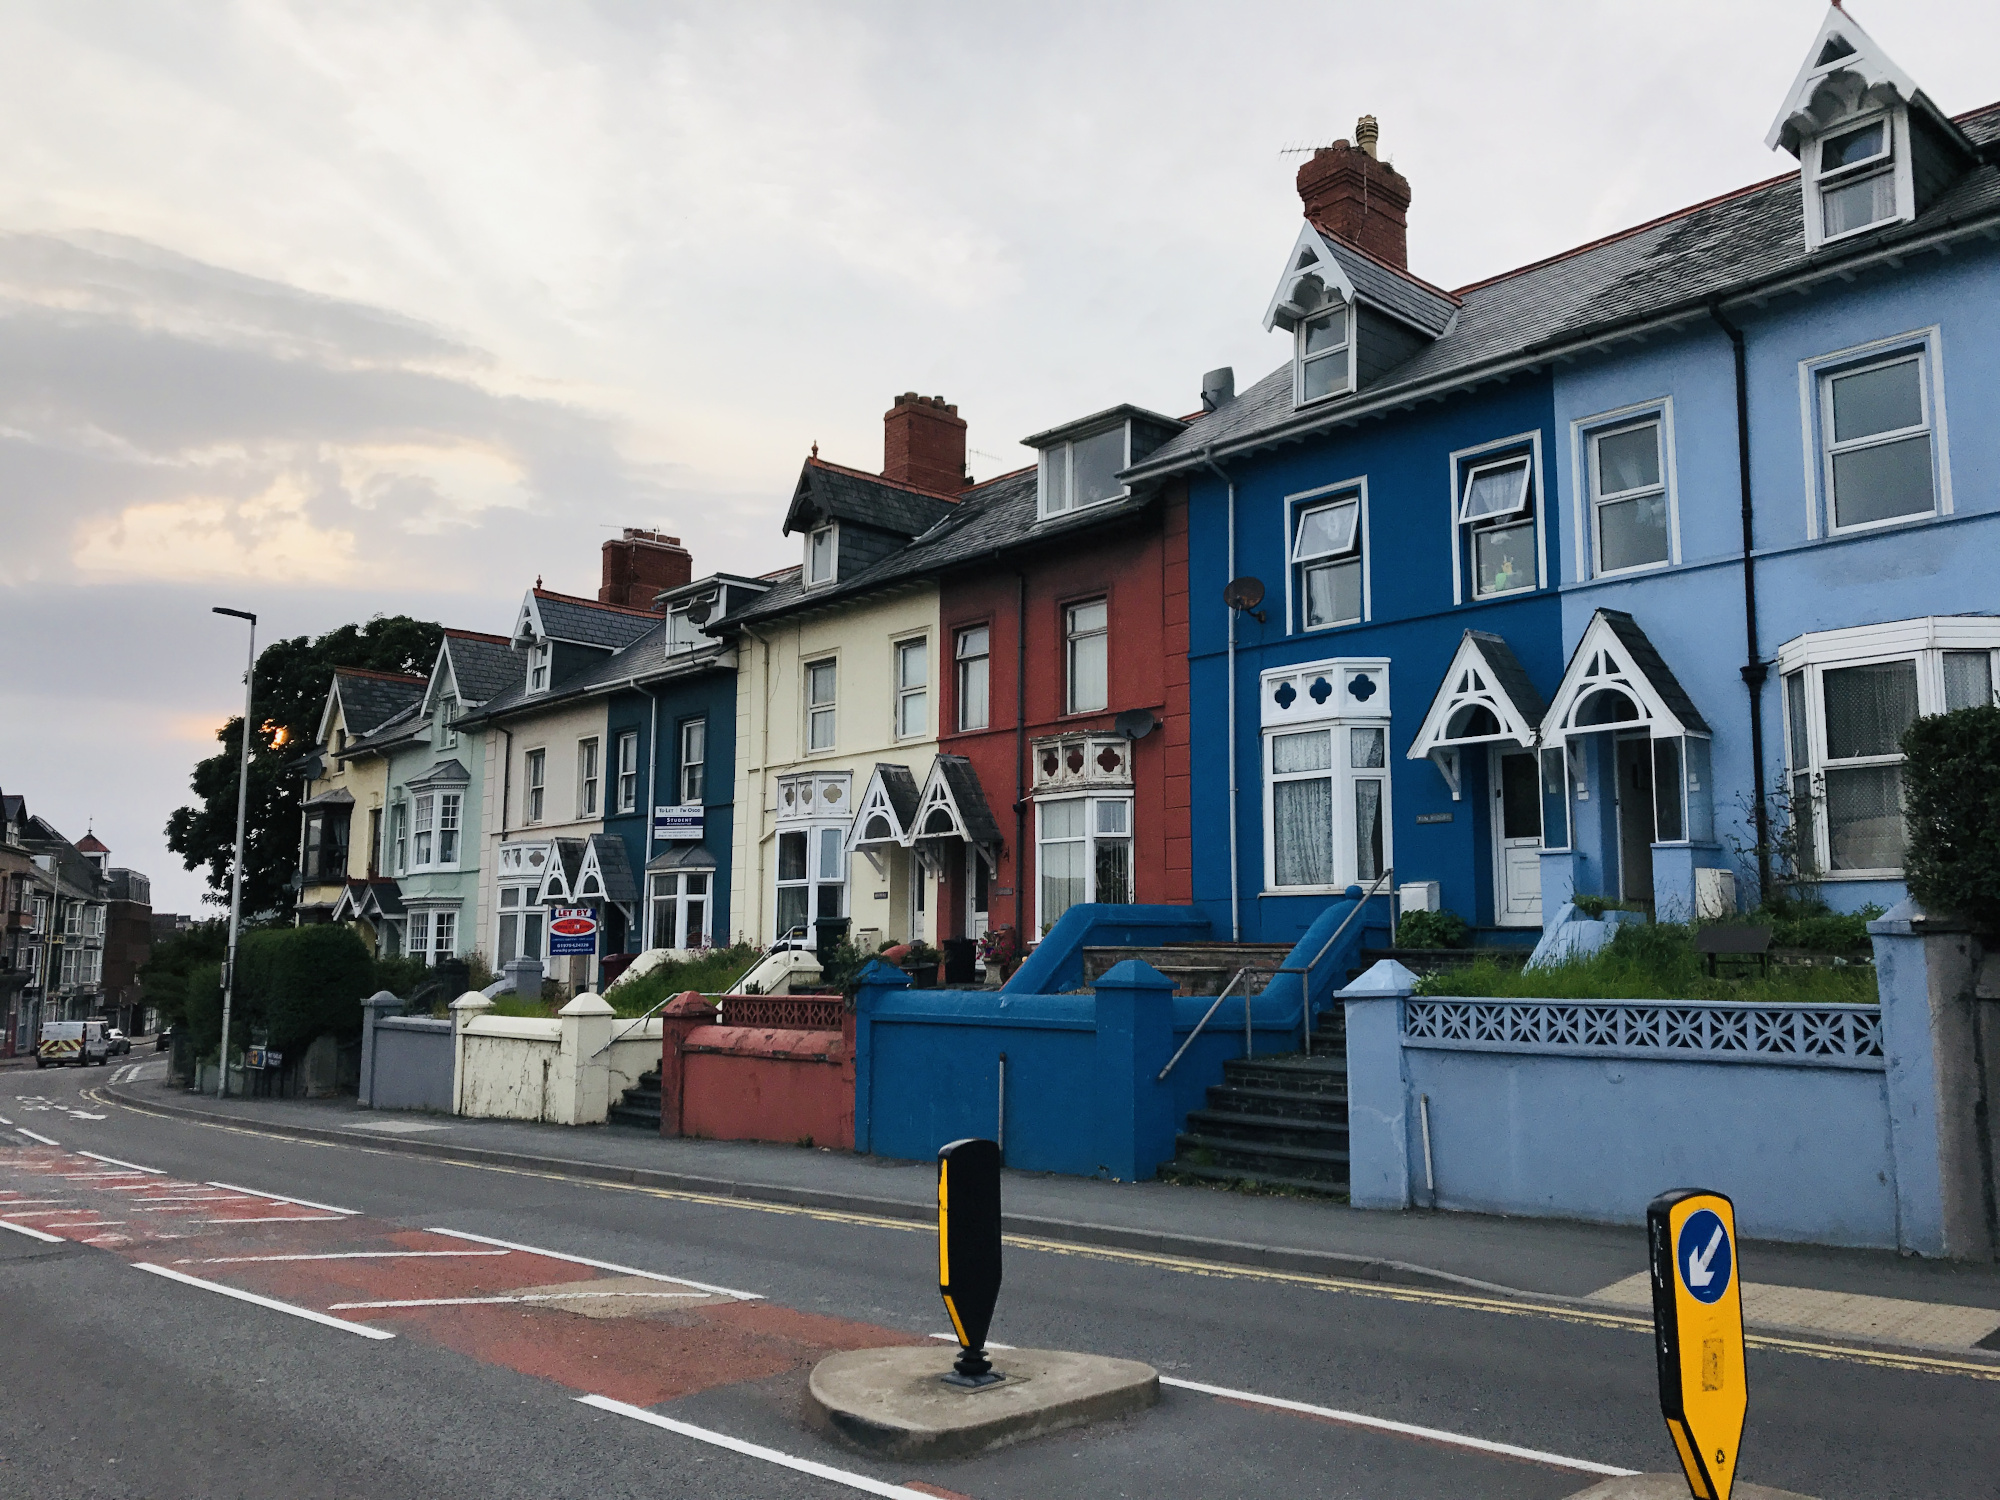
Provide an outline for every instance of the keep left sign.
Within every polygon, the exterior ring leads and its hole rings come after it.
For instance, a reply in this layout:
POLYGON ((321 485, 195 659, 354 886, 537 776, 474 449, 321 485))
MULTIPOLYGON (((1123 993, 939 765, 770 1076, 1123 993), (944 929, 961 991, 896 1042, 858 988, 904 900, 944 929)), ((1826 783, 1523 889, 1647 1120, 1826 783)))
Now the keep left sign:
POLYGON ((1661 1195, 1648 1206, 1647 1220, 1661 1407, 1695 1500, 1729 1500, 1748 1403, 1733 1202, 1725 1195, 1707 1190, 1683 1189, 1661 1195))

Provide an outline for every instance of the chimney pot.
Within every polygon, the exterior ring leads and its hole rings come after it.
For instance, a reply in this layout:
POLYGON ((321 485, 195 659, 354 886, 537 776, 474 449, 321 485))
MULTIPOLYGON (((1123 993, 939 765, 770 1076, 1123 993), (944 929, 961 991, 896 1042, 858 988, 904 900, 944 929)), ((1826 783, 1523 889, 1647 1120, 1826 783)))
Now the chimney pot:
POLYGON ((1379 131, 1378 122, 1373 115, 1363 115, 1357 122, 1355 130, 1355 141, 1358 147, 1370 157, 1379 159, 1378 145, 1379 131))

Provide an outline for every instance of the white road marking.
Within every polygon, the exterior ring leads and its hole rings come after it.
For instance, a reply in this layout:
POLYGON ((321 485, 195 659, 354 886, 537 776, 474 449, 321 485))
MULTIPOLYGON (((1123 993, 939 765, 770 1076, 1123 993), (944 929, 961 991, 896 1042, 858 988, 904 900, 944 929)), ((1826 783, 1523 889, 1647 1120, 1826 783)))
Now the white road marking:
POLYGON ((638 1277, 690 1287, 705 1292, 727 1296, 742 1300, 764 1300, 761 1295, 583 1257, 543 1249, 529 1245, 501 1240, 466 1232, 433 1227, 428 1232, 452 1238, 487 1244, 566 1262, 638 1277))
POLYGON ((329 1304, 329 1310, 383 1309, 552 1302, 611 1297, 628 1297, 662 1299, 698 1297, 707 1294, 691 1291, 666 1291, 650 1292, 616 1291, 596 1292, 581 1291, 567 1293, 504 1295, 480 1297, 370 1301, 329 1304))
POLYGON ((47 1146, 59 1146, 59 1142, 22 1127, 13 1127, 20 1134, 47 1146))
POLYGON ((78 1150, 77 1154, 94 1160, 149 1175, 162 1176, 168 1175, 163 1171, 91 1152, 78 1150))
POLYGON ((68 1180, 99 1180, 130 1177, 143 1174, 136 1170, 128 1171, 113 1171, 93 1170, 84 1172, 60 1172, 43 1174, 51 1177, 68 1180))
POLYGON ((12 1121, 4 1117, 0 1117, 0 1126, 12 1127, 13 1123, 12 1121))
MULTIPOLYGON (((1160 1384, 1215 1396, 1313 1416, 1350 1425, 1360 1426, 1611 1477, 1626 1477, 1640 1472, 1593 1462, 1379 1418, 1161 1375, 1160 1384)), ((956 1334, 932 1333, 929 1337, 947 1343, 958 1343, 956 1334)), ((985 1346, 988 1350, 1007 1350, 1016 1347, 989 1341, 985 1346)))
POLYGON ((210 1219, 195 1221, 203 1224, 216 1225, 318 1222, 335 1222, 342 1221, 343 1215, 301 1215, 293 1216, 210 1219))
POLYGON ((923 1492, 800 1458, 653 1413, 597 1394, 574 1398, 581 1404, 627 1417, 686 1437, 867 1493, 896 1500, 923 1500, 923 1492))
POLYGON ((10 1212, 16 1208, 29 1206, 50 1204, 57 1205, 68 1205, 69 1199, 8 1199, 0 1202, 0 1213, 10 1212))
POLYGON ((44 1225, 45 1228, 52 1229, 90 1228, 95 1229, 124 1224, 128 1221, 113 1221, 93 1220, 74 1223, 44 1225))
POLYGON ((45 1243, 64 1243, 63 1237, 45 1232, 39 1229, 22 1224, 13 1223, 5 1219, 0 1219, 0 1227, 45 1243))
POLYGON ((181 1283, 211 1291, 231 1298, 376 1340, 394 1339, 393 1333, 328 1315, 192 1276, 168 1267, 150 1263, 134 1263, 137 1269, 181 1283))
POLYGON ((360 1212, 300 1198, 266 1192, 217 1181, 209 1181, 207 1186, 245 1194, 281 1203, 295 1204, 306 1207, 319 1209, 339 1215, 358 1216, 360 1212))
POLYGON ((283 1254, 216 1257, 180 1262, 189 1263, 215 1264, 368 1259, 504 1256, 513 1253, 507 1250, 453 1250, 447 1251, 335 1252, 311 1254, 283 1254))
POLYGON ((1161 1375, 1160 1384, 1217 1397, 1271 1407, 1350 1425, 1398 1434, 1575 1471, 1612 1477, 1626 1477, 1640 1472, 1538 1450, 1466 1436, 1437 1429, 1161 1375))

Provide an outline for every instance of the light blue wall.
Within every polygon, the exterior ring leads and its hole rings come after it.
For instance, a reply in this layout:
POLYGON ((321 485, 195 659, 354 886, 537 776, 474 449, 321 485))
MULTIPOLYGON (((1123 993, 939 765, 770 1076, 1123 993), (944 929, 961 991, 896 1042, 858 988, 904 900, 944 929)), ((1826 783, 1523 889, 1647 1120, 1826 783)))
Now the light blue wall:
MULTIPOLYGON (((1807 632, 1957 613, 2000 613, 1994 562, 2000 551, 2000 252, 1988 246, 1920 260, 1730 314, 1746 336, 1755 525, 1759 656, 1773 662, 1781 645, 1807 632), (1934 327, 1942 343, 1942 412, 1954 513, 1841 539, 1808 539, 1809 490, 1807 417, 1801 405, 1801 362, 1934 327)), ((1729 339, 1713 324, 1698 321, 1683 333, 1563 365, 1554 380, 1555 454, 1566 536, 1561 639, 1565 659, 1599 607, 1634 614, 1714 730, 1717 837, 1750 843, 1744 811, 1752 785, 1747 692, 1739 673, 1746 656, 1733 363, 1729 339), (1672 398, 1681 563, 1661 571, 1596 582, 1580 579, 1579 508, 1587 502, 1572 425, 1603 413, 1663 398, 1672 398)), ((1785 763, 1780 684, 1774 670, 1762 693, 1768 785, 1779 787, 1785 763)), ((1841 910, 1900 897, 1897 883, 1825 881, 1821 892, 1841 910)))

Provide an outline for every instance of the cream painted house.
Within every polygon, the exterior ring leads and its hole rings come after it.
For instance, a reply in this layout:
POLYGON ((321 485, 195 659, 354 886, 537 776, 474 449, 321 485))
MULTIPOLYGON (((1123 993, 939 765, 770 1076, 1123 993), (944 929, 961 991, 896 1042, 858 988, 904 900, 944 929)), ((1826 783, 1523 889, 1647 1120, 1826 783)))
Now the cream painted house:
POLYGON ((384 845, 389 761, 380 747, 421 710, 427 685, 424 677, 340 667, 336 671, 322 715, 303 798, 299 857, 300 887, 294 916, 298 922, 355 921, 372 947, 385 915, 384 898, 396 912, 393 880, 386 876, 384 845))

